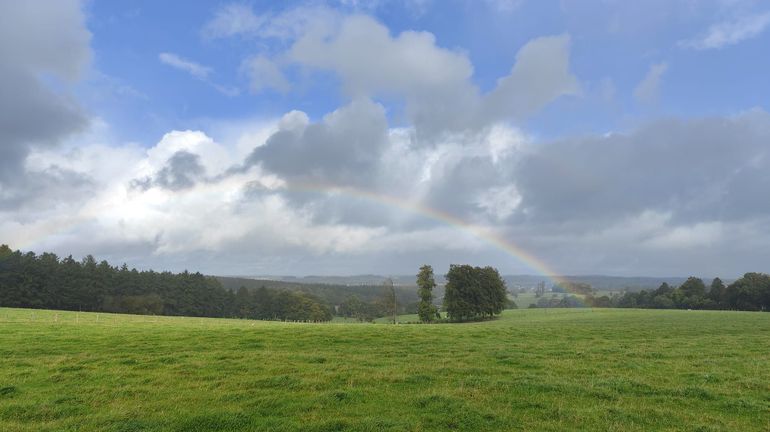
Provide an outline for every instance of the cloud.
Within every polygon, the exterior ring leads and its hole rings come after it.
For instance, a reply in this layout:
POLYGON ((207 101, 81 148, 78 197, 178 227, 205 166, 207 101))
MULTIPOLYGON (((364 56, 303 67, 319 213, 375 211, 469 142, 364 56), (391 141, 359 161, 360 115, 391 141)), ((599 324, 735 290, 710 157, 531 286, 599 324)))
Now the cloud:
MULTIPOLYGON (((582 95, 582 82, 571 69, 571 37, 567 34, 535 38, 520 47, 508 70, 488 92, 477 87, 469 54, 440 44, 432 33, 413 31, 394 33, 374 18, 299 8, 259 16, 246 6, 225 6, 204 32, 208 38, 249 37, 259 49, 242 62, 253 92, 292 89, 288 77, 328 73, 339 79, 344 102, 319 118, 296 109, 274 119, 243 119, 204 130, 172 130, 150 147, 82 137, 66 142, 89 121, 67 87, 88 64, 88 35, 80 20, 72 28, 40 29, 28 22, 17 31, 35 27, 45 36, 65 30, 59 40, 72 42, 71 57, 49 57, 48 45, 29 37, 30 53, 0 39, 0 69, 2 92, 0 138, 11 144, 0 148, 0 236, 15 247, 98 256, 159 269, 193 269, 217 273, 401 272, 426 258, 436 263, 467 262, 500 266, 504 272, 532 271, 462 227, 471 225, 544 258, 562 272, 686 274, 702 268, 728 275, 762 267, 770 251, 770 204, 764 197, 770 188, 770 115, 761 109, 723 117, 656 120, 625 131, 546 140, 527 133, 527 120, 561 97, 582 95), (40 74, 55 74, 57 92, 51 90, 40 74)), ((654 102, 667 66, 655 63, 634 94, 641 103, 654 102)), ((212 86, 214 70, 166 52, 168 62, 212 86)), ((608 79, 595 85, 611 101, 615 86, 608 79)))
POLYGON ((312 5, 289 8, 277 13, 267 12, 257 15, 250 6, 242 3, 230 3, 222 6, 215 11, 214 17, 203 26, 201 33, 204 38, 215 39, 231 37, 256 38, 284 40, 293 40, 305 32, 314 30, 315 28, 333 26, 334 21, 340 17, 337 13, 326 7, 312 5))
POLYGON ((205 174, 205 170, 200 161, 200 156, 183 150, 180 150, 173 154, 168 160, 163 168, 153 177, 147 177, 140 180, 136 180, 133 184, 138 187, 146 190, 153 186, 156 186, 174 191, 188 189, 194 186, 205 174))
POLYGON ((50 182, 71 180, 78 181, 64 173, 32 173, 24 166, 29 153, 37 148, 53 147, 74 134, 83 131, 88 124, 88 117, 72 96, 70 85, 78 80, 88 66, 91 56, 89 44, 91 36, 85 27, 80 3, 76 1, 63 1, 52 4, 42 1, 0 2, 0 14, 3 18, 3 24, 0 28, 0 97, 0 194, 0 205, 18 204, 34 197, 50 182), (56 85, 57 91, 51 90, 56 85))
POLYGON ((486 98, 486 114, 496 119, 510 117, 521 119, 533 114, 560 96, 579 94, 580 88, 577 78, 569 71, 569 49, 570 39, 568 35, 535 38, 521 48, 516 56, 516 61, 509 75, 498 80, 497 86, 486 98))
POLYGON ((560 140, 542 146, 518 161, 513 179, 522 197, 518 217, 535 223, 548 222, 583 224, 593 229, 606 223, 650 211, 671 213, 671 223, 695 223, 715 221, 743 221, 765 217, 770 211, 770 204, 763 200, 755 200, 770 183, 768 151, 765 145, 770 129, 770 114, 757 110, 732 117, 683 120, 672 119, 658 120, 629 133, 560 140))
POLYGON ((658 100, 662 78, 668 69, 668 63, 658 63, 650 66, 648 72, 639 84, 635 87, 633 94, 635 99, 639 102, 646 104, 650 104, 654 103, 658 100))
POLYGON ((52 73, 69 81, 77 81, 90 61, 91 57, 90 42, 91 34, 85 27, 85 18, 81 9, 81 3, 77 0, 66 0, 58 1, 53 4, 43 0, 31 0, 20 2, 1 2, 0 9, 3 18, 3 24, 0 28, 0 57, 5 65, 12 65, 32 71, 44 71, 52 73))
POLYGON ((210 76, 213 72, 212 68, 200 64, 171 53, 164 52, 159 54, 159 59, 162 63, 189 74, 193 77, 206 83, 223 95, 230 97, 238 96, 241 92, 238 88, 226 85, 219 84, 211 80, 210 76))
POLYGON ((465 52, 438 47, 433 33, 405 31, 393 37, 385 26, 367 16, 351 16, 343 18, 339 26, 321 31, 308 32, 297 40, 290 48, 286 58, 304 67, 332 71, 341 78, 344 93, 351 97, 373 97, 396 98, 404 100, 406 117, 421 137, 429 140, 441 138, 444 133, 483 128, 497 121, 522 121, 561 96, 578 94, 580 90, 577 78, 569 71, 569 35, 535 38, 520 48, 510 75, 499 79, 496 89, 484 96, 472 81, 473 67, 465 52))
POLYGON ((248 77, 250 82, 250 90, 254 93, 259 93, 267 89, 273 89, 282 92, 287 92, 290 88, 290 84, 283 74, 280 68, 271 60, 264 56, 255 56, 245 60, 242 65, 241 68, 248 77))
POLYGON ((163 63, 170 66, 185 72, 200 80, 207 80, 213 69, 199 64, 183 58, 175 54, 164 52, 159 54, 159 60, 163 63))
POLYGON ((436 46, 435 38, 431 33, 406 31, 393 38, 387 28, 370 17, 356 15, 344 18, 340 26, 326 31, 309 32, 295 42, 288 53, 290 60, 304 66, 333 72, 340 76, 346 94, 350 97, 395 96, 406 99, 408 116, 418 127, 433 128, 443 128, 453 124, 466 124, 467 110, 476 103, 477 90, 469 81, 474 69, 465 54, 436 46))
POLYGON ((265 144, 256 148, 246 161, 246 166, 260 165, 267 170, 287 179, 304 182, 330 182, 341 185, 360 184, 370 184, 375 175, 381 155, 387 143, 387 122, 383 106, 366 99, 358 99, 345 106, 325 116, 321 123, 308 123, 307 116, 300 112, 290 113, 281 120, 279 130, 267 139, 265 144))
POLYGON ((214 16, 204 27, 202 31, 203 35, 209 38, 216 38, 229 37, 237 35, 245 35, 257 32, 267 20, 267 16, 259 16, 254 13, 251 7, 244 4, 233 3, 225 5, 220 8, 216 11, 214 16))
POLYGON ((737 18, 712 25, 704 35, 694 38, 678 42, 680 47, 701 50, 718 49, 737 44, 743 41, 755 38, 765 31, 770 24, 770 12, 742 16, 737 18))
POLYGON ((244 59, 241 69, 249 78, 252 91, 256 93, 269 89, 286 92, 291 86, 281 68, 299 66, 303 72, 322 71, 331 72, 340 78, 342 93, 350 100, 361 98, 382 98, 389 101, 403 102, 403 113, 395 114, 412 125, 424 144, 432 145, 446 133, 482 129, 498 121, 522 122, 561 96, 580 94, 578 79, 571 73, 569 64, 570 36, 564 35, 536 38, 524 45, 517 55, 510 74, 500 79, 496 88, 485 96, 472 81, 474 70, 466 52, 439 46, 434 35, 423 31, 404 31, 394 36, 386 26, 371 17, 357 14, 344 15, 322 7, 305 7, 291 8, 278 13, 267 13, 267 19, 253 19, 254 11, 245 6, 224 7, 214 20, 219 28, 233 10, 249 9, 244 19, 250 26, 238 21, 227 27, 238 30, 218 32, 224 37, 240 34, 265 40, 278 39, 288 43, 283 51, 271 42, 269 51, 244 59))
POLYGON ((701 222, 691 225, 675 226, 656 236, 651 236, 642 244, 646 247, 650 247, 664 251, 692 249, 698 247, 711 247, 719 243, 724 240, 725 232, 723 223, 718 221, 713 222, 701 222))
POLYGON ((89 144, 66 154, 54 148, 37 148, 29 159, 35 171, 82 173, 84 195, 56 202, 56 206, 0 210, 0 236, 18 247, 118 256, 121 261, 130 253, 134 264, 173 269, 193 268, 214 272, 253 273, 342 271, 354 261, 360 270, 399 269, 426 254, 440 261, 458 259, 500 265, 504 271, 527 271, 481 240, 413 209, 424 205, 479 226, 547 259, 557 269, 574 272, 600 271, 618 273, 680 274, 706 268, 729 276, 761 264, 757 258, 768 254, 770 204, 762 198, 770 187, 770 154, 765 144, 770 130, 770 114, 756 110, 729 117, 659 120, 627 132, 542 142, 502 123, 474 134, 457 133, 433 147, 413 146, 413 129, 388 127, 381 105, 361 98, 314 122, 297 110, 263 126, 264 132, 248 131, 249 136, 265 137, 250 154, 244 154, 237 137, 220 143, 200 131, 173 131, 149 149, 89 144), (150 178, 147 187, 132 187, 132 180, 150 178), (337 184, 354 193, 324 187, 337 184))
MULTIPOLYGON (((97 173, 101 157, 110 156, 122 160, 108 176, 91 178, 97 185, 87 200, 74 203, 64 201, 52 211, 2 213, 0 220, 0 236, 16 247, 77 251, 91 253, 125 247, 151 260, 155 268, 166 266, 180 255, 193 256, 202 251, 212 254, 224 253, 230 250, 254 250, 254 244, 278 254, 285 253, 288 257, 299 252, 315 254, 342 253, 360 249, 372 238, 383 234, 385 229, 314 223, 309 215, 298 212, 277 192, 256 197, 245 198, 246 185, 256 182, 272 186, 270 175, 262 175, 256 167, 243 174, 197 181, 205 173, 217 173, 217 167, 228 166, 236 160, 231 148, 215 142, 200 132, 180 131, 169 134, 149 150, 136 149, 127 155, 124 149, 99 145, 81 149, 65 158, 71 169, 97 173), (136 188, 131 179, 147 171, 156 173, 149 187, 136 188), (216 153, 222 160, 217 163, 216 153)), ((40 164, 55 163, 60 157, 47 150, 35 158, 40 164)))

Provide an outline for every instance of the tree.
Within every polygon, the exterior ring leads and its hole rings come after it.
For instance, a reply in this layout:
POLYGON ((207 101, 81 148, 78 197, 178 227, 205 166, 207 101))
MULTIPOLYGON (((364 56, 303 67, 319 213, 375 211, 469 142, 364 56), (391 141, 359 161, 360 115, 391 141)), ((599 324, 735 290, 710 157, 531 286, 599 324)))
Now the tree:
POLYGON ((432 290, 436 287, 433 270, 430 265, 423 265, 420 270, 417 276, 418 294, 420 301, 418 305, 418 316, 422 322, 431 322, 436 318, 438 313, 436 307, 432 304, 433 298, 432 290))
POLYGON ((718 305, 721 305, 724 301, 725 292, 726 288, 723 282, 720 278, 716 277, 712 281, 708 295, 709 298, 718 305))
POLYGON ((699 278, 693 277, 689 277, 679 288, 679 289, 685 297, 705 297, 706 288, 704 282, 699 278))
POLYGON ((759 273, 747 273, 726 288, 725 297, 727 306, 732 309, 745 310, 770 310, 770 275, 759 273))
POLYGON ((462 321, 492 316, 501 312, 505 306, 507 299, 505 285, 497 270, 491 267, 480 268, 467 265, 456 265, 452 264, 446 276, 447 282, 445 287, 444 306, 451 321, 462 321))
POLYGON ((505 284, 497 269, 488 266, 480 269, 476 269, 478 276, 481 280, 480 286, 482 298, 482 305, 481 312, 490 317, 500 313, 504 310, 507 300, 507 294, 505 284))
POLYGON ((663 282, 660 286, 655 292, 656 297, 657 296, 669 296, 674 290, 674 289, 670 287, 668 283, 664 282, 663 282))

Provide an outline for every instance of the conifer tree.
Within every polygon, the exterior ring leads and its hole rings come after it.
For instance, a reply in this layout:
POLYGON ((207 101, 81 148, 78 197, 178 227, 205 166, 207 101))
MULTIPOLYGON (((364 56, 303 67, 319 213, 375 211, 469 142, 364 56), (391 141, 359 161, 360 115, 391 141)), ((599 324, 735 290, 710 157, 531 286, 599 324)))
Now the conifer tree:
POLYGON ((420 301, 418 307, 418 313, 419 317, 422 322, 432 322, 437 316, 437 311, 432 302, 433 296, 432 290, 436 287, 433 270, 430 265, 423 265, 420 270, 417 276, 418 294, 420 301))

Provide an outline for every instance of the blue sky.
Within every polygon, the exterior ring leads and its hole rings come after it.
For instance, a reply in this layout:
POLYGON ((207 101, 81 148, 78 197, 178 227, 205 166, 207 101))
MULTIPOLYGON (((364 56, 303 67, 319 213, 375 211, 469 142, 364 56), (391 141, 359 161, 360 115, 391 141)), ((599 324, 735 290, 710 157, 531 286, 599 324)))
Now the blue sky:
POLYGON ((54 6, 42 1, 0 3, 0 88, 7 96, 0 106, 5 121, 0 181, 0 240, 18 248, 81 256, 87 253, 145 268, 192 269, 221 274, 314 274, 411 273, 425 262, 442 271, 453 261, 495 265, 508 274, 540 271, 483 238, 492 236, 535 257, 555 273, 578 274, 737 276, 747 271, 765 271, 770 253, 770 149, 770 8, 765 2, 745 0, 661 1, 392 0, 366 1, 123 2, 63 0, 54 6))
MULTIPOLYGON (((560 2, 514 2, 500 6, 497 2, 426 2, 417 6, 405 0, 353 6, 333 3, 326 6, 347 12, 373 15, 395 35, 408 29, 433 33, 439 46, 466 53, 474 67, 473 82, 485 92, 494 87, 496 80, 509 72, 518 49, 534 37, 567 34, 571 37, 571 68, 583 83, 582 97, 560 100, 527 122, 532 132, 542 136, 556 136, 574 133, 602 132, 631 127, 647 118, 664 115, 693 116, 730 114, 753 107, 766 108, 770 89, 766 78, 770 73, 770 57, 758 54, 767 51, 769 39, 765 32, 734 44, 713 49, 689 49, 681 46, 682 41, 704 37, 714 24, 763 13, 762 3, 748 4, 701 2, 700 6, 683 2, 646 2, 644 6, 615 2, 587 2, 565 6, 560 2), (658 87, 660 94, 655 104, 641 107, 632 94, 652 65, 664 63, 668 67, 658 87)), ((167 129, 196 127, 206 120, 256 116, 273 117, 293 109, 301 109, 316 120, 342 103, 337 78, 316 72, 311 82, 285 92, 267 91, 256 94, 248 92, 248 80, 240 68, 245 57, 258 54, 274 55, 286 48, 287 41, 249 36, 213 39, 205 36, 203 28, 227 2, 186 2, 183 7, 174 2, 92 2, 86 6, 88 27, 93 33, 94 69, 137 92, 132 100, 89 101, 89 106, 106 114, 123 139, 144 141, 151 146, 167 129), (223 94, 211 85, 157 61, 163 51, 211 69, 210 82, 239 91, 237 96, 223 94)), ((257 14, 280 14, 309 4, 319 7, 323 2, 242 2, 257 14)), ((85 81, 82 92, 86 100, 93 82, 85 81)))

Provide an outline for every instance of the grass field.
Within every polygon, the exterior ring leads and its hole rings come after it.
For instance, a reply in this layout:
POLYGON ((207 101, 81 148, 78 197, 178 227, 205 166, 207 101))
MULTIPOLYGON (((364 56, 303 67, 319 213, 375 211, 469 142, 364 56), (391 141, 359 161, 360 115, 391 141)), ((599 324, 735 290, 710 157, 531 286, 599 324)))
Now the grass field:
POLYGON ((274 430, 278 431, 581 430, 624 431, 677 430, 718 431, 770 431, 770 313, 580 309, 507 311, 496 321, 468 324, 416 325, 352 324, 305 324, 213 319, 155 317, 0 309, 0 431, 141 431, 274 430))

